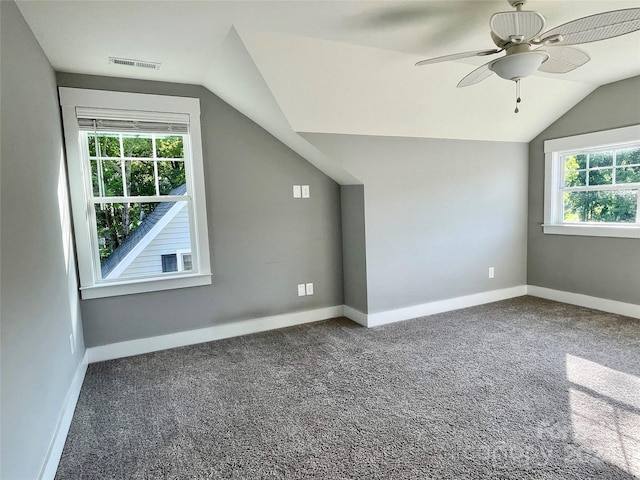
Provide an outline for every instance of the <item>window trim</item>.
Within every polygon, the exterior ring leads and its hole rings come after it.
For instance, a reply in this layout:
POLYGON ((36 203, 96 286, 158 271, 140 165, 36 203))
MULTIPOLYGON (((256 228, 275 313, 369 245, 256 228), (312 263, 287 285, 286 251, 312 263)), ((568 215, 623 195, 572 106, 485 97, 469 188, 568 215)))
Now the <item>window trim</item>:
POLYGON ((81 295, 83 299, 98 298, 212 284, 209 249, 200 118, 200 104, 197 98, 180 97, 59 87, 60 104, 62 112, 76 246, 81 295), (93 264, 92 229, 88 207, 92 192, 87 192, 80 132, 76 113, 77 109, 111 109, 131 112, 132 117, 146 119, 157 117, 171 118, 188 115, 191 154, 190 171, 187 175, 190 190, 193 194, 192 205, 194 211, 190 213, 194 231, 194 269, 191 273, 179 272, 175 274, 104 282, 99 281, 93 264))
MULTIPOLYGON (((177 267, 179 272, 184 271, 185 271, 184 266, 184 255, 190 255, 193 263, 193 257, 192 253, 190 249, 178 249, 176 250, 177 262, 177 267)), ((191 270, 186 270, 189 271, 191 270)))
POLYGON ((545 167, 545 176, 544 214, 543 233, 548 234, 628 238, 640 238, 640 224, 627 225, 606 223, 602 224, 590 223, 564 223, 560 217, 558 205, 561 200, 559 187, 562 179, 562 175, 559 157, 562 153, 580 150, 591 150, 606 147, 617 147, 640 141, 640 124, 626 127, 560 138, 544 141, 545 167))

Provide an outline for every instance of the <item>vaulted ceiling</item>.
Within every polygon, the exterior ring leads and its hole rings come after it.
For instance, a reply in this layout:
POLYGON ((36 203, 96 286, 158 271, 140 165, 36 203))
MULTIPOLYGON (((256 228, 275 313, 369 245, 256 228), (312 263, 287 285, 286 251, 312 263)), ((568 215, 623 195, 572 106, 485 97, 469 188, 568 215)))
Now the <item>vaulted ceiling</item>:
MULTIPOLYGON (((416 61, 446 54, 494 47, 489 35, 489 18, 495 12, 512 10, 505 0, 381 1, 33 1, 18 0, 18 6, 56 71, 199 84, 208 88, 341 183, 349 183, 354 180, 297 133, 302 132, 528 142, 598 86, 640 74, 640 32, 581 46, 593 60, 567 75, 537 74, 522 81, 522 101, 519 114, 514 114, 515 84, 495 76, 467 88, 456 88, 458 81, 488 58, 475 58, 415 68, 416 61), (147 70, 108 63, 110 56, 162 63, 160 70, 147 70)), ((615 9, 640 7, 640 0, 529 0, 524 9, 542 12, 550 28, 580 17, 615 9)))

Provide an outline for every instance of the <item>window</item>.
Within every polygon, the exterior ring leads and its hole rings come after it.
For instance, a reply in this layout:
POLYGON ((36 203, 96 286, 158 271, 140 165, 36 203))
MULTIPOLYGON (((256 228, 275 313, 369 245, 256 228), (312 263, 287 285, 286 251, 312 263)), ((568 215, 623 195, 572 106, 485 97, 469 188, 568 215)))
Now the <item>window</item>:
POLYGON ((177 250, 177 264, 178 270, 183 271, 187 271, 192 270, 192 256, 190 251, 184 250, 177 250))
POLYGON ((162 262, 162 272, 174 272, 178 271, 177 264, 177 258, 176 254, 166 254, 161 256, 162 262))
POLYGON ((174 254, 165 254, 161 255, 162 269, 163 272, 188 271, 192 270, 192 257, 190 252, 180 251, 174 254))
POLYGON ((621 237, 640 238, 640 125, 612 130, 545 141, 545 210, 544 233, 557 234, 621 237))
POLYGON ((82 297, 91 298, 211 284, 204 192, 203 167, 199 120, 199 103, 198 99, 114 92, 59 88, 63 117, 82 297))

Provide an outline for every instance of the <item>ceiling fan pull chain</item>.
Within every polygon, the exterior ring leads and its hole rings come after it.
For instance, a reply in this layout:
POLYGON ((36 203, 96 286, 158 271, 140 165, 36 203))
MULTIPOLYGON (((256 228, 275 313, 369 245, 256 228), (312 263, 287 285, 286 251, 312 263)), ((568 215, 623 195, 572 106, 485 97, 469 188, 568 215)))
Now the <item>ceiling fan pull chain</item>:
POLYGON ((516 107, 514 111, 514 113, 519 113, 519 111, 518 104, 521 103, 520 90, 520 81, 519 79, 515 81, 516 85, 516 107))

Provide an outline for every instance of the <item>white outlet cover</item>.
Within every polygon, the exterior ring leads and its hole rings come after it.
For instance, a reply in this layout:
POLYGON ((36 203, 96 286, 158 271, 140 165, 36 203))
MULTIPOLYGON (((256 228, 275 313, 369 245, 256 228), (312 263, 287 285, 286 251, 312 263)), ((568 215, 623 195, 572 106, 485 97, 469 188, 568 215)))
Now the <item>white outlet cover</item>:
POLYGON ((306 294, 306 289, 305 284, 298 284, 297 288, 298 292, 298 296, 305 296, 306 294))
POLYGON ((306 295, 312 295, 314 294, 314 290, 313 283, 307 283, 306 286, 306 295))
POLYGON ((301 198, 302 194, 301 187, 300 185, 294 185, 293 188, 293 197, 296 198, 301 198))
POLYGON ((302 189, 301 187, 302 193, 302 198, 310 198, 310 190, 309 185, 302 185, 302 189))

